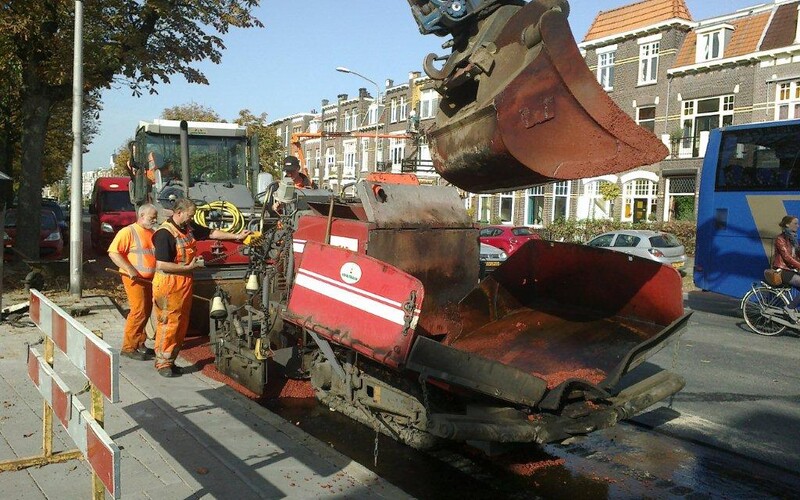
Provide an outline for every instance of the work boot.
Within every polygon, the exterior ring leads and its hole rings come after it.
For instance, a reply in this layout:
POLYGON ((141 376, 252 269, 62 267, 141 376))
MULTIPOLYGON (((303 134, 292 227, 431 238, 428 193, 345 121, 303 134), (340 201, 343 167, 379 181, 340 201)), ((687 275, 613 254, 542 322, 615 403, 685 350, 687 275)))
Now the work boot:
POLYGON ((147 355, 145 351, 140 348, 132 351, 121 351, 121 355, 128 358, 140 361, 144 361, 148 360, 152 358, 147 355))
POLYGON ((147 346, 143 345, 139 348, 142 349, 143 349, 146 354, 152 358, 155 356, 155 352, 154 349, 146 347, 147 346))
POLYGON ((162 367, 157 370, 160 375, 167 378, 179 377, 182 373, 181 371, 176 371, 174 366, 168 366, 166 367, 162 367))

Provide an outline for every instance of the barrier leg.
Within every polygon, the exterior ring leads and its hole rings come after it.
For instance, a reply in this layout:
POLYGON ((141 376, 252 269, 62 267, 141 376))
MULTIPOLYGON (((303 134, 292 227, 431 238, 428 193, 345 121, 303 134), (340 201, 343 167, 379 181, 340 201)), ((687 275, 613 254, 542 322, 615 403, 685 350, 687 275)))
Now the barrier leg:
MULTIPOLYGON (((91 415, 101 428, 104 428, 104 395, 96 388, 94 384, 90 384, 91 408, 91 415)), ((105 500, 105 486, 98 475, 93 470, 92 475, 92 496, 93 500, 105 500)), ((97 336, 102 339, 102 332, 98 331, 93 331, 97 336)))
MULTIPOLYGON (((44 457, 48 457, 52 456, 53 424, 53 413, 46 399, 43 403, 43 453, 44 457)), ((52 368, 54 361, 54 345, 52 340, 49 336, 44 338, 44 358, 47 364, 52 368)))

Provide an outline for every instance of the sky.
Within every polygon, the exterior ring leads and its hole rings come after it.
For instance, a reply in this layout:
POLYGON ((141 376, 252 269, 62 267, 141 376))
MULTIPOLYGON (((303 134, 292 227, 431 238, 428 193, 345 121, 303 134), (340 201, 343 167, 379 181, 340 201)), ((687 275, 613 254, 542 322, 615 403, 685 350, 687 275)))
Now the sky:
MULTIPOLYGON (((319 110, 322 98, 334 102, 338 94, 356 95, 362 86, 374 94, 376 86, 354 75, 336 72, 335 67, 344 66, 376 82, 383 92, 386 79, 407 83, 409 71, 421 71, 423 58, 429 53, 448 53, 440 46, 446 39, 431 35, 421 36, 406 0, 263 0, 255 13, 265 28, 235 29, 223 36, 225 47, 220 65, 207 62, 196 65, 209 79, 210 85, 189 84, 179 75, 172 76, 170 84, 157 85, 158 94, 133 97, 127 87, 119 85, 104 92, 99 132, 83 158, 83 170, 91 170, 108 167, 111 154, 132 137, 140 120, 149 121, 159 117, 165 108, 192 103, 210 107, 226 120, 237 118, 240 109, 248 109, 257 115, 265 111, 269 122, 297 113, 319 110)), ((635 0, 572 0, 569 21, 576 40, 581 41, 598 13, 631 4, 635 0)), ((691 14, 698 21, 770 1, 762 0, 685 0, 691 14)))

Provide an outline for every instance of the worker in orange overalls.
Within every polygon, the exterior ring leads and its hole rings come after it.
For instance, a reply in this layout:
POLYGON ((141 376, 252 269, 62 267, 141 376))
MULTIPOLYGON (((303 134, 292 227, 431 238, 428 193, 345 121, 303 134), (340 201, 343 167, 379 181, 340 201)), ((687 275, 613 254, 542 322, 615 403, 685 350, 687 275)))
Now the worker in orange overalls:
POLYGON ((119 231, 108 248, 109 257, 119 268, 130 306, 130 310, 126 320, 121 355, 132 359, 141 360, 152 359, 154 352, 145 346, 146 337, 145 326, 150 316, 152 308, 152 289, 151 280, 155 274, 156 262, 152 239, 157 219, 157 209, 151 204, 144 204, 137 210, 137 221, 119 231))
POLYGON ((251 231, 244 231, 234 234, 198 225, 192 221, 197 207, 194 202, 185 198, 180 198, 175 203, 172 217, 163 223, 155 232, 153 236, 156 264, 156 271, 153 281, 153 302, 157 320, 155 346, 155 366, 159 374, 165 377, 173 377, 181 375, 181 369, 175 366, 175 361, 180 350, 187 331, 191 307, 193 282, 192 271, 204 265, 196 256, 196 239, 211 239, 235 241, 242 241, 251 231))
POLYGON ((294 183, 295 187, 301 189, 313 187, 313 183, 309 178, 309 177, 300 171, 300 164, 298 158, 294 156, 287 156, 284 160, 282 169, 286 177, 291 178, 294 183))

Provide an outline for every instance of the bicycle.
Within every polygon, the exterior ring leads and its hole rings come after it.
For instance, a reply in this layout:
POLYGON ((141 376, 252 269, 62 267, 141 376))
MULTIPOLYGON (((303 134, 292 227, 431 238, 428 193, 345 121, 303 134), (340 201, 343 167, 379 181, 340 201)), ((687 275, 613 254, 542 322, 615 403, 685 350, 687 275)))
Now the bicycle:
POLYGON ((791 301, 796 293, 792 287, 788 285, 773 286, 763 281, 753 283, 751 290, 746 293, 742 299, 740 307, 746 324, 757 334, 768 336, 774 336, 780 334, 787 328, 800 329, 800 325, 789 316, 784 309, 791 301))

